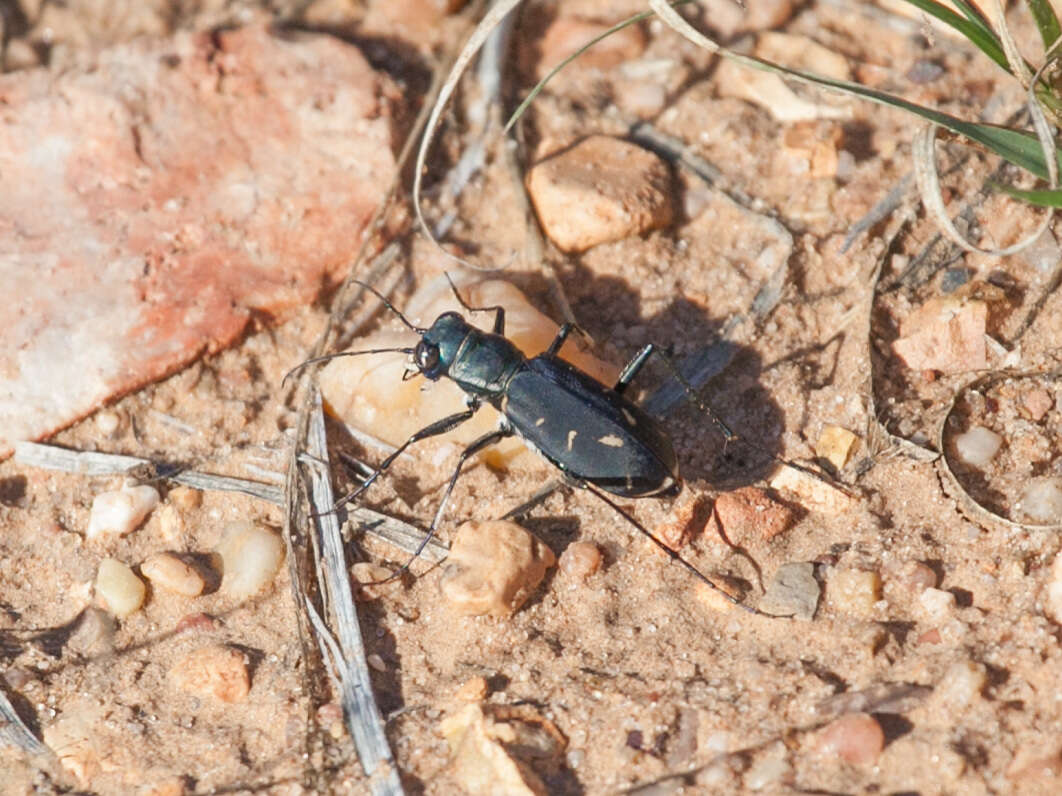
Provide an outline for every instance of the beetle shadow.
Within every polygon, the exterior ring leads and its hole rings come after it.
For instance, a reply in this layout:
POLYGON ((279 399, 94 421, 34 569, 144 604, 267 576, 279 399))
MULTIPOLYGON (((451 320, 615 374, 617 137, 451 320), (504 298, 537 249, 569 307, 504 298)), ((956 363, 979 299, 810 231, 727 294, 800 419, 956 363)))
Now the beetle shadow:
MULTIPOLYGON (((678 294, 662 310, 650 316, 643 315, 641 294, 623 278, 595 273, 577 261, 558 274, 578 322, 595 342, 592 352, 619 365, 627 364, 643 345, 652 343, 685 373, 695 357, 702 364, 701 372, 712 374, 696 392, 699 399, 736 435, 729 441, 713 417, 693 403, 660 357, 652 357, 637 375, 628 394, 647 410, 671 403, 660 417, 675 446, 682 478, 731 489, 755 483, 767 476, 781 450, 781 437, 784 426, 784 413, 760 381, 764 368, 759 352, 723 338, 721 331, 728 318, 713 318, 702 306, 678 294), (657 401, 669 389, 673 400, 657 401), (617 339, 613 331, 622 329, 623 339, 617 339), (676 338, 676 329, 683 330, 681 339, 676 338)), ((552 318, 556 314, 543 305, 550 289, 539 274, 513 274, 505 276, 530 295, 544 299, 538 303, 552 318)))

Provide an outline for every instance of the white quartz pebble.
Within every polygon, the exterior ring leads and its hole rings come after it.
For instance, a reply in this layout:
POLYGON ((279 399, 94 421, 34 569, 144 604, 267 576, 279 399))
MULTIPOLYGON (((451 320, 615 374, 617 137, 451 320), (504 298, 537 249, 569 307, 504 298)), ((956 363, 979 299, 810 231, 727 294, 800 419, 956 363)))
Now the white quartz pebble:
POLYGON ((278 535, 267 529, 249 522, 237 522, 230 525, 217 551, 222 563, 222 591, 235 598, 244 598, 252 596, 261 590, 274 578, 284 559, 284 543, 278 535))
POLYGON ((100 562, 95 585, 97 595, 106 609, 116 617, 123 618, 137 611, 143 603, 146 595, 146 586, 130 567, 122 562, 111 558, 107 558, 100 562))
POLYGON ((1025 515, 1035 522, 1047 524, 1062 524, 1062 478, 1049 477, 1031 481, 1024 489, 1021 500, 1021 507, 1025 515))
POLYGON ((146 485, 137 486, 126 484, 119 490, 100 493, 93 500, 86 537, 91 540, 112 535, 125 535, 139 526, 159 503, 159 493, 153 487, 146 485))
POLYGON ((955 439, 956 452, 963 462, 974 467, 984 467, 992 460, 1001 448, 1003 441, 1002 437, 989 429, 982 426, 974 426, 964 433, 959 435, 955 439))

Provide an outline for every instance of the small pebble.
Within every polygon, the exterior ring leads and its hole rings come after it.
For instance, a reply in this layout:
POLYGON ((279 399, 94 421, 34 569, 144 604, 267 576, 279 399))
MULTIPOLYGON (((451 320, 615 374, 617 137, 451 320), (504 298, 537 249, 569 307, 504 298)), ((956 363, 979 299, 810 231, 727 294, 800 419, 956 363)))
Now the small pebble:
POLYGON ((1025 486, 1021 499, 1021 509, 1025 515, 1035 522, 1046 524, 1062 524, 1062 478, 1048 477, 1033 480, 1025 486))
POLYGON ((159 493, 153 487, 146 485, 135 486, 125 484, 120 490, 101 493, 95 496, 92 504, 86 538, 91 540, 110 535, 125 535, 139 526, 159 503, 159 493))
POLYGON ((219 626, 217 621, 210 615, 200 612, 183 616, 177 623, 175 627, 175 632, 179 633, 187 631, 198 631, 202 632, 215 630, 219 626))
POLYGON ((1019 409, 1024 416, 1035 422, 1040 422, 1053 407, 1054 403, 1049 392, 1042 387, 1035 387, 1024 392, 1021 397, 1019 409))
POLYGON ((751 791, 769 790, 769 792, 776 792, 782 781, 787 778, 791 771, 791 765, 788 758, 788 751, 784 744, 778 741, 761 750, 744 774, 743 781, 744 787, 751 791))
POLYGON ((942 717, 947 716, 949 721, 954 720, 956 714, 971 704, 981 699, 981 694, 987 683, 987 671, 985 665, 969 660, 964 660, 952 664, 937 684, 930 698, 928 708, 931 714, 942 717))
POLYGON ((317 721, 320 726, 326 729, 333 738, 338 739, 342 738, 346 731, 343 718, 343 711, 340 703, 330 702, 322 705, 317 709, 316 716, 317 721))
POLYGON ((871 763, 877 760, 884 747, 884 733, 880 725, 871 715, 864 713, 855 713, 839 717, 831 722, 816 735, 816 749, 820 754, 837 757, 856 765, 871 763))
POLYGON ((602 563, 602 554, 600 548, 592 542, 573 542, 563 551, 559 559, 559 569, 565 574, 574 578, 586 579, 599 571, 602 563))
POLYGON ((841 612, 862 617, 866 617, 873 613, 875 605, 881 598, 881 580, 878 572, 858 569, 846 569, 832 572, 827 583, 827 594, 832 605, 841 612))
POLYGON ((516 523, 500 521, 467 522, 459 527, 453 540, 440 583, 441 593, 451 608, 463 615, 481 615, 508 616, 518 610, 537 587, 548 569, 555 564, 556 559, 549 547, 516 523))
POLYGON ((118 412, 111 410, 102 410, 95 416, 95 421, 97 429, 102 435, 110 437, 114 435, 120 427, 121 423, 121 417, 118 412))
POLYGON ((982 301, 961 299, 954 296, 932 298, 904 319, 900 327, 901 337, 893 343, 893 350, 909 369, 917 371, 936 371, 948 374, 984 369, 988 366, 987 346, 984 338, 987 326, 988 305, 982 301))
POLYGON ((382 657, 375 653, 370 653, 366 659, 368 664, 377 671, 382 672, 387 672, 387 666, 382 657))
POLYGON ((1003 438, 998 434, 983 426, 974 426, 964 433, 959 435, 955 439, 955 446, 957 455, 964 463, 977 468, 983 468, 996 456, 1003 444, 1003 438))
POLYGON ((130 567, 117 559, 107 558, 100 563, 95 584, 96 592, 106 610, 119 618, 127 617, 139 609, 143 604, 146 594, 146 586, 130 567))
POLYGON ((487 696, 489 692, 489 684, 485 678, 477 675, 471 678, 467 681, 455 692, 454 697, 455 701, 462 702, 478 702, 484 700, 487 696))
POLYGON ((956 598, 951 592, 934 588, 925 588, 919 597, 919 601, 927 617, 933 621, 940 622, 947 620, 952 616, 956 607, 956 598))
POLYGON ((769 485, 775 490, 792 492, 806 508, 832 515, 839 515, 851 510, 856 504, 856 498, 821 477, 817 477, 802 469, 783 463, 772 475, 769 485))
POLYGON ((185 524, 184 519, 179 509, 170 503, 166 503, 159 508, 158 515, 159 536, 165 543, 177 545, 185 534, 185 524))
POLYGON ((168 502, 183 511, 188 511, 196 509, 201 505, 202 499, 202 495, 201 491, 190 487, 183 486, 179 486, 169 490, 167 497, 168 502))
POLYGON ((222 590, 231 597, 242 599, 255 595, 271 582, 279 570, 285 555, 284 544, 279 536, 266 528, 244 521, 229 524, 224 539, 216 550, 221 560, 223 573, 222 590))
POLYGON ((97 608, 90 607, 84 610, 78 623, 67 643, 68 648, 85 657, 98 657, 107 655, 113 652, 115 648, 116 623, 113 615, 97 608))
MULTIPOLYGON (((587 42, 605 33, 610 25, 561 14, 554 18, 536 44, 540 53, 536 62, 538 77, 543 78, 566 58, 583 48, 587 42)), ((599 44, 582 53, 571 65, 575 69, 595 68, 604 70, 614 68, 639 58, 647 46, 644 32, 636 26, 628 26, 604 38, 599 44)))
POLYGON ((485 713, 481 703, 469 703, 440 722, 439 730, 449 746, 453 760, 453 772, 464 791, 473 794, 506 794, 512 796, 539 796, 549 792, 529 766, 519 764, 499 741, 504 738, 515 740, 511 726, 504 722, 495 722, 493 718, 485 713))
POLYGON ((749 486, 722 493, 717 497, 705 529, 706 538, 715 540, 724 538, 734 545, 743 547, 774 538, 789 528, 794 520, 794 513, 789 507, 772 497, 770 493, 762 488, 749 486))
POLYGON ((814 575, 814 565, 808 562, 792 562, 783 565, 777 570, 758 605, 759 611, 776 616, 789 616, 809 620, 813 618, 819 601, 821 589, 814 575))
POLYGON ((239 702, 246 698, 250 688, 247 656, 239 650, 223 645, 210 645, 190 652, 168 672, 172 682, 180 689, 202 697, 210 697, 224 703, 239 702))
POLYGON ((937 584, 937 576, 933 569, 921 561, 906 561, 900 568, 894 578, 895 582, 904 589, 914 592, 919 592, 927 588, 934 588, 937 584))
POLYGON ((652 152, 620 139, 602 135, 594 135, 565 150, 534 165, 527 174, 527 189, 543 228, 552 241, 565 252, 580 252, 602 243, 618 240, 667 226, 673 218, 671 175, 665 162, 652 152))
POLYGON ((817 456, 828 461, 836 471, 841 471, 849 461, 859 439, 854 433, 840 426, 828 426, 823 429, 815 446, 815 451, 817 456))
POLYGON ((1051 579, 1045 586, 1041 597, 1045 615, 1056 624, 1062 625, 1062 552, 1055 557, 1052 567, 1051 579))
POLYGON ((173 553, 163 552, 151 556, 142 563, 140 568, 143 575, 155 585, 168 591, 189 597, 197 596, 202 593, 206 585, 203 577, 196 569, 173 553))

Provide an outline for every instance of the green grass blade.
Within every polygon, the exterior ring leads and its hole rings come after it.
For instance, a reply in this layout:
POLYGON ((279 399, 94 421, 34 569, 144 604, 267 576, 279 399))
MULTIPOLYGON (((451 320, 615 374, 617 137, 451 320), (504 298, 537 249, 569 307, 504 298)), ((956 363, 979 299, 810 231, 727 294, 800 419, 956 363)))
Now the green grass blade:
POLYGON ((1026 0, 1027 5, 1040 33, 1045 49, 1049 49, 1062 34, 1062 28, 1051 4, 1045 0, 1026 0))
POLYGON ((966 18, 933 0, 905 0, 910 4, 954 29, 967 39, 1005 70, 1010 71, 1006 56, 997 36, 979 15, 975 13, 959 0, 955 3, 967 12, 966 18))
POLYGON ((988 184, 993 188, 1035 206, 1045 207, 1062 208, 1062 189, 1052 189, 1029 190, 1018 189, 1008 185, 992 181, 988 184))

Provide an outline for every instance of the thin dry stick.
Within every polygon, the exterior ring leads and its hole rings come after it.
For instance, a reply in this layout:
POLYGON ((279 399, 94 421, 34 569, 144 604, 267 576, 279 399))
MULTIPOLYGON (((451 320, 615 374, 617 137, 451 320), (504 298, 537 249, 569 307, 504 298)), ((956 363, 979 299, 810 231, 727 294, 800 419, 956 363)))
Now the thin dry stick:
MULTIPOLYGON (((325 426, 320 394, 312 390, 313 407, 308 434, 308 456, 303 461, 303 468, 310 485, 309 495, 314 514, 315 535, 321 591, 335 623, 339 655, 333 658, 341 704, 363 768, 370 781, 370 788, 374 794, 402 794, 402 788, 374 695, 344 555, 344 547, 336 514, 329 509, 336 502, 332 491, 325 426)), ((327 629, 315 625, 324 654, 328 656, 327 629)))

